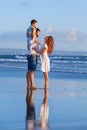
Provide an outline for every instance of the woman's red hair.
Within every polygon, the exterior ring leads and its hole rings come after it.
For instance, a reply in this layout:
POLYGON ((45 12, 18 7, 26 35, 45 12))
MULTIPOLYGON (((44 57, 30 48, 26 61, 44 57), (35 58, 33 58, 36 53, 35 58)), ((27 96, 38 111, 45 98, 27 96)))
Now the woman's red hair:
POLYGON ((52 36, 48 36, 47 42, 48 50, 47 49, 48 54, 51 54, 53 50, 54 46, 54 38, 52 36))

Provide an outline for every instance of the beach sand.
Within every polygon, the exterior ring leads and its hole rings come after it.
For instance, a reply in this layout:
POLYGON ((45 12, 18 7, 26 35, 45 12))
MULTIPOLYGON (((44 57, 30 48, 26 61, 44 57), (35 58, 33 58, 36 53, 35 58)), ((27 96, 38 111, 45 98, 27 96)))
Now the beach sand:
POLYGON ((70 78, 72 79, 58 78, 54 79, 50 78, 49 81, 50 79, 49 90, 48 88, 46 92, 43 88, 44 86, 44 80, 40 78, 35 78, 35 83, 40 89, 33 91, 32 99, 31 101, 33 105, 32 114, 32 120, 29 120, 29 115, 32 113, 29 113, 30 108, 29 104, 26 100, 27 91, 26 86, 27 86, 26 79, 27 78, 21 77, 0 77, 0 130, 39 130, 43 129, 50 130, 83 130, 87 130, 87 83, 86 79, 76 79, 70 78), (44 112, 48 114, 47 115, 46 117, 44 113, 44 119, 40 120, 40 112, 42 107, 43 109, 43 102, 45 98, 46 111, 44 112), (48 110, 49 107, 49 112, 48 110))

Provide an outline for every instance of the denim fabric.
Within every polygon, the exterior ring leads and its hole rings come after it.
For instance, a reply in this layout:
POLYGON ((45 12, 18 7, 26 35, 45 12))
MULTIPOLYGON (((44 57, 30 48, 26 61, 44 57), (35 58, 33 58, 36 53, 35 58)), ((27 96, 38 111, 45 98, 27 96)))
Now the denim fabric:
POLYGON ((28 65, 28 71, 36 71, 37 61, 37 55, 27 55, 28 65))

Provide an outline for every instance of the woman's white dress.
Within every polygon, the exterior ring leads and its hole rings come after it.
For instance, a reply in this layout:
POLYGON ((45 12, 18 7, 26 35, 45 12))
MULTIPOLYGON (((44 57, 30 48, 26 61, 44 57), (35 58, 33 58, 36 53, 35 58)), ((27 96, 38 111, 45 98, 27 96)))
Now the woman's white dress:
MULTIPOLYGON (((50 60, 46 51, 43 55, 40 55, 41 61, 41 68, 42 72, 49 72, 50 70, 50 60)), ((40 50, 42 50, 44 48, 48 49, 48 48, 47 44, 44 44, 42 45, 40 50)))

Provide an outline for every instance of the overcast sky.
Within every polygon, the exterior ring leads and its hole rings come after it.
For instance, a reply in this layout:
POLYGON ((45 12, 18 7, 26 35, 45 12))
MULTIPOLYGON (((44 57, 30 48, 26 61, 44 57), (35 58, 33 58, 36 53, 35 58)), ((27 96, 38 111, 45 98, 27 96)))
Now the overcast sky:
POLYGON ((30 22, 32 19, 36 19, 38 22, 38 27, 39 27, 41 31, 41 36, 40 34, 39 39, 43 44, 43 40, 44 36, 48 35, 52 35, 54 37, 55 41, 55 50, 59 50, 78 51, 87 51, 87 0, 41 0, 1 0, 0 3, 0 48, 11 48, 26 49, 26 31, 30 24, 30 22))

